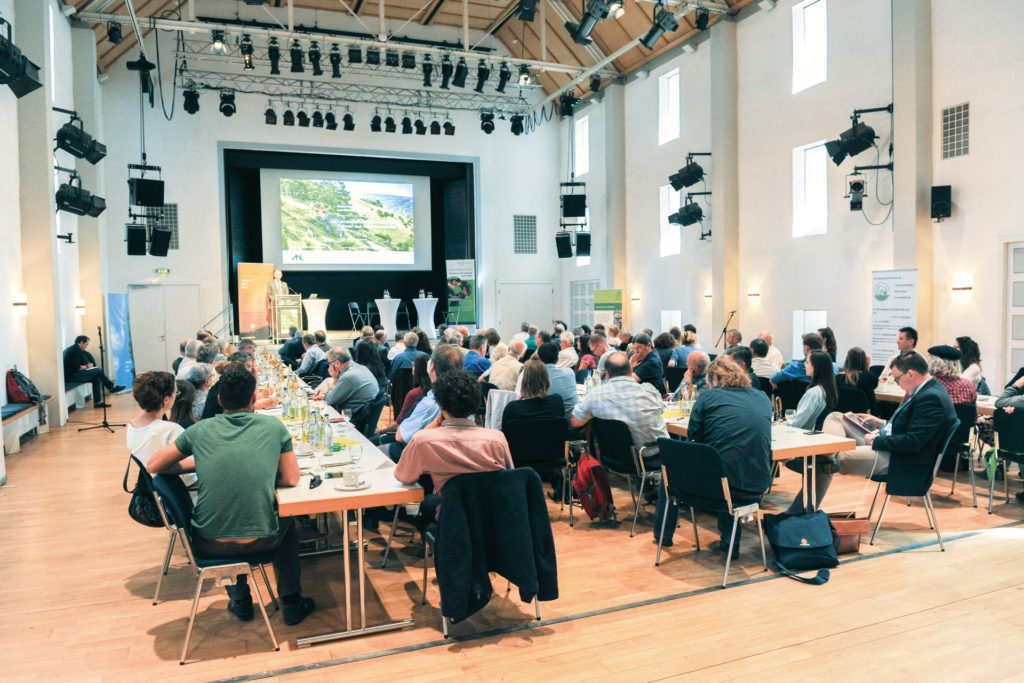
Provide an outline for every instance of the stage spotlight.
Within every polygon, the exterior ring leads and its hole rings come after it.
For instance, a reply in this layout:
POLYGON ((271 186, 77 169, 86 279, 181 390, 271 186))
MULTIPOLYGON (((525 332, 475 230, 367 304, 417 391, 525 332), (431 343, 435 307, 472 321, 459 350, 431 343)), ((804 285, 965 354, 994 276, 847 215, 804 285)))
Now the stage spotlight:
POLYGON ((379 48, 373 47, 368 47, 366 51, 366 64, 371 65, 380 65, 380 52, 379 48))
POLYGON ((397 129, 396 123, 392 115, 388 115, 385 119, 384 123, 385 125, 385 132, 390 133, 395 133, 397 129))
POLYGON ((561 119, 572 118, 575 108, 581 101, 570 92, 563 92, 559 97, 559 114, 561 119))
POLYGON ((199 93, 193 84, 183 91, 184 103, 184 109, 188 114, 193 115, 197 113, 200 109, 199 100, 199 93))
MULTIPOLYGON (((313 127, 320 128, 324 127, 324 115, 318 110, 313 113, 311 121, 313 127)), ((336 129, 336 123, 335 126, 336 129)))
POLYGON ((863 207, 863 199, 866 188, 864 176, 854 176, 848 179, 848 193, 850 200, 850 211, 860 211, 863 207))
POLYGON ((309 115, 303 110, 299 110, 296 115, 297 123, 299 127, 309 127, 311 123, 309 115))
POLYGON ((616 19, 620 19, 625 13, 624 6, 622 0, 612 0, 608 5, 608 9, 609 15, 616 19))
POLYGON ((220 100, 219 111, 226 117, 230 117, 236 112, 235 93, 229 90, 225 90, 220 92, 220 100))
POLYGON ((496 87, 496 91, 500 93, 504 93, 507 84, 511 77, 511 71, 506 63, 502 62, 499 69, 499 77, 498 84, 496 87))
POLYGON ((108 41, 115 45, 120 43, 123 38, 122 30, 120 25, 114 22, 109 22, 107 25, 107 37, 108 41))
POLYGON ((664 33, 669 32, 673 32, 678 29, 678 22, 672 13, 666 9, 662 8, 656 14, 654 18, 654 25, 643 37, 640 42, 646 49, 652 50, 655 44, 664 33))
POLYGON ((492 134, 495 128, 494 115, 492 112, 481 112, 480 116, 481 122, 481 130, 486 134, 492 134))
POLYGON ((453 73, 454 68, 449 57, 446 54, 442 59, 441 69, 442 79, 440 87, 442 89, 449 89, 449 83, 453 73))
POLYGON ((440 122, 436 121, 432 121, 429 127, 430 133, 432 135, 441 135, 441 126, 440 122))
POLYGON ((412 53, 403 53, 401 59, 401 65, 403 69, 415 69, 416 65, 415 55, 412 53))
POLYGON ((421 119, 417 119, 414 123, 415 129, 415 133, 418 135, 425 135, 427 130, 425 123, 421 119))
POLYGON ((520 0, 517 17, 522 21, 527 22, 531 22, 535 19, 535 14, 538 3, 538 0, 520 0))
POLYGON ((343 125, 343 130, 348 131, 353 131, 355 128, 354 118, 351 113, 347 113, 342 117, 343 125))
POLYGON ((356 46, 348 46, 348 60, 350 64, 355 64, 363 62, 362 52, 360 47, 356 46))
POLYGON ((455 132, 455 126, 451 120, 444 122, 443 126, 444 134, 447 136, 454 136, 455 132))
POLYGON ((212 32, 212 39, 211 50, 213 54, 221 56, 226 55, 228 50, 225 41, 225 31, 214 29, 212 32))
POLYGON ((285 126, 295 126, 295 116, 292 110, 288 109, 284 113, 282 123, 285 126))
POLYGON ((847 156, 852 157, 872 147, 876 138, 875 131, 868 125, 855 120, 854 125, 849 129, 840 134, 837 140, 826 142, 826 151, 836 165, 840 165, 847 156))
POLYGON ((290 58, 291 64, 290 71, 293 73, 304 73, 304 68, 303 64, 304 56, 303 51, 299 39, 294 39, 290 49, 290 58))
POLYGON ((704 9, 698 9, 696 13, 695 25, 698 30, 703 31, 707 29, 710 17, 709 12, 704 9))
POLYGON ((381 116, 378 114, 376 114, 371 118, 370 127, 371 132, 381 132, 381 116))
POLYGON ((277 116, 276 112, 272 107, 268 107, 265 112, 265 121, 267 125, 277 125, 277 116))
POLYGON ((239 44, 239 48, 243 59, 243 66, 244 70, 254 70, 253 56, 254 48, 251 38, 249 34, 243 34, 242 38, 239 44))
POLYGON ((401 122, 402 130, 402 134, 412 134, 413 130, 411 118, 408 116, 404 116, 401 122))
POLYGON ((279 66, 280 56, 280 49, 277 37, 271 37, 268 46, 268 59, 271 65, 270 72, 272 75, 276 75, 280 74, 279 66))
POLYGON ((321 62, 322 54, 319 47, 318 41, 313 40, 310 44, 308 55, 312 70, 312 74, 315 76, 319 76, 323 74, 323 70, 321 66, 321 62))
POLYGON ((511 125, 511 131, 513 135, 517 136, 521 135, 524 131, 524 117, 521 115, 517 114, 510 117, 511 125))
POLYGON ((334 112, 329 111, 325 116, 325 125, 326 129, 332 131, 337 130, 338 124, 334 112))
POLYGON ((526 65, 521 65, 519 68, 518 81, 518 86, 523 87, 530 85, 533 79, 532 75, 526 65))
POLYGON ((393 50, 386 50, 385 55, 385 65, 389 67, 395 68, 399 66, 400 57, 398 52, 393 50))
POLYGON ((56 201, 57 209, 80 216, 87 215, 91 217, 97 217, 102 214, 106 207, 104 198, 95 195, 77 185, 71 184, 78 180, 79 184, 81 180, 76 177, 71 179, 71 182, 62 184, 56 192, 56 201))
POLYGON ((334 78, 340 78, 341 76, 340 68, 341 62, 341 55, 339 45, 335 43, 333 43, 329 55, 329 61, 331 65, 332 72, 331 77, 334 78))
POLYGON ((41 87, 42 83, 40 79, 39 67, 21 53, 20 49, 11 42, 11 24, 0 16, 0 28, 6 25, 7 33, 6 37, 0 34, 0 85, 8 85, 15 97, 19 98, 41 87))
POLYGON ((669 176, 670 183, 674 190, 678 191, 684 187, 689 187, 700 181, 704 177, 704 172, 701 166, 695 162, 691 161, 676 173, 669 176))
POLYGON ((474 89, 477 93, 482 93, 484 86, 490 75, 491 71, 484 60, 480 60, 477 72, 477 83, 474 89))
POLYGON ((682 207, 678 212, 671 214, 668 218, 669 223, 682 225, 683 226, 688 226, 702 220, 703 214, 701 207, 695 203, 690 203, 682 207))
POLYGON ((455 69, 451 84, 456 87, 464 88, 468 72, 468 68, 466 64, 465 59, 460 57, 455 69))
POLYGON ((589 37, 594 28, 599 21, 607 17, 609 13, 609 6, 602 0, 589 0, 586 12, 578 23, 566 21, 564 25, 566 29, 577 44, 584 45, 589 45, 592 41, 589 37))
POLYGON ((432 64, 430 55, 429 54, 424 57, 422 65, 423 83, 423 87, 431 87, 432 83, 433 64, 432 64))
POLYGON ((75 157, 85 159, 92 164, 96 164, 106 156, 106 147, 97 141, 82 128, 82 121, 75 115, 71 121, 65 124, 56 133, 56 146, 75 157), (77 120, 79 125, 74 125, 77 120))
POLYGON ((591 91, 595 93, 599 92, 601 87, 601 77, 595 74, 590 77, 589 86, 591 91))

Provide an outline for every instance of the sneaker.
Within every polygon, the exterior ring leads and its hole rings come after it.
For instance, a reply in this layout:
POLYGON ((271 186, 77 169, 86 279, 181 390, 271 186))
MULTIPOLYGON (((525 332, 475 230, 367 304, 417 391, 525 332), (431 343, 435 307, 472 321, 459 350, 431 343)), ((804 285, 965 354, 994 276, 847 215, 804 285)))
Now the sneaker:
MULTIPOLYGON (((726 544, 720 540, 720 541, 715 542, 711 545, 711 549, 724 555, 728 552, 728 544, 726 544)), ((734 545, 732 556, 732 559, 738 559, 739 555, 739 545, 738 543, 734 545)))
POLYGON ((291 595, 283 598, 284 606, 284 620, 285 624, 290 626, 299 624, 310 614, 315 610, 315 603, 313 599, 308 597, 303 597, 299 595, 291 595))
POLYGON ((113 394, 117 394, 125 391, 127 386, 121 385, 117 385, 110 389, 108 393, 113 394))
POLYGON ((253 620, 254 616, 254 609, 251 597, 238 600, 230 600, 228 606, 228 610, 238 618, 241 622, 248 622, 253 620))

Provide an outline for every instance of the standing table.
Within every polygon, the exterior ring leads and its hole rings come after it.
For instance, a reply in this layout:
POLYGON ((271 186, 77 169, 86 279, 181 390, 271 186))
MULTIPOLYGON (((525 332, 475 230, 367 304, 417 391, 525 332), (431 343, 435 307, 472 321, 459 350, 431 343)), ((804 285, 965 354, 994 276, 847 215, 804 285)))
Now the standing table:
POLYGON ((306 330, 311 333, 315 331, 322 330, 326 331, 326 313, 331 299, 317 299, 303 299, 303 306, 305 310, 307 322, 306 330))
POLYGON ((380 323, 384 328, 387 334, 387 338, 390 340, 394 339, 397 329, 397 311, 401 300, 396 298, 379 298, 375 300, 380 316, 380 323))
POLYGON ((418 325, 425 333, 429 339, 434 339, 437 335, 436 329, 434 323, 434 318, 435 310, 438 298, 417 298, 413 300, 417 311, 418 321, 418 325))

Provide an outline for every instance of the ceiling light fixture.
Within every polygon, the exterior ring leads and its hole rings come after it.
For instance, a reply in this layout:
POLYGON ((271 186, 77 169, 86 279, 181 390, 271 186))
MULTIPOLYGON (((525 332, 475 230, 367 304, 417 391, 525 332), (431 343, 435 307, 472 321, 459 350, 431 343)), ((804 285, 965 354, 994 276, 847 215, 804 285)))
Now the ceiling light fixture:
POLYGON ((416 65, 416 60, 414 54, 410 52, 402 53, 401 60, 401 66, 403 69, 410 70, 415 69, 416 65))
POLYGON ((518 85, 521 87, 529 86, 532 82, 533 78, 527 66, 524 64, 519 66, 518 85))
POLYGON ((415 131, 416 135, 426 135, 427 128, 423 120, 418 118, 414 123, 415 131))
POLYGON ((362 52, 360 47, 356 46, 348 46, 348 60, 350 64, 357 64, 363 62, 362 52))
POLYGON ((308 55, 312 70, 312 74, 315 76, 319 76, 323 74, 323 70, 321 66, 322 54, 317 40, 313 40, 310 44, 308 55))
POLYGON ((303 73, 304 71, 303 61, 304 57, 302 48, 299 39, 294 39, 290 49, 290 58, 291 64, 290 71, 293 73, 303 73))
POLYGON ((332 131, 337 130, 338 125, 335 113, 333 111, 329 111, 325 116, 325 129, 332 131))
POLYGON ((432 65, 430 56, 429 54, 424 57, 422 65, 423 83, 423 87, 431 87, 432 83, 433 63, 432 65))
POLYGON ((277 37, 271 37, 268 46, 268 59, 271 65, 270 72, 272 75, 276 75, 280 74, 279 66, 280 56, 280 46, 279 46, 277 37))
POLYGON ((183 91, 184 103, 183 107, 188 114, 193 115, 197 113, 200 109, 199 100, 199 93, 194 84, 191 84, 183 91))
POLYGON ((449 56, 445 55, 442 59, 441 70, 442 80, 439 87, 442 89, 449 89, 449 85, 454 69, 449 56))
POLYGON ((295 126, 295 116, 294 112, 290 109, 286 109, 283 115, 282 124, 285 126, 295 126))
POLYGON ((520 0, 517 12, 517 16, 521 21, 528 22, 532 22, 535 18, 536 9, 538 4, 538 0, 520 0))
POLYGON ((120 43, 123 39, 122 30, 119 24, 110 21, 107 25, 107 37, 108 41, 115 45, 120 43))
POLYGON ((376 114, 371 118, 370 127, 371 132, 381 132, 381 116, 378 114, 376 114))
POLYGON ((39 67, 22 54, 21 50, 11 41, 12 28, 10 23, 0 17, 0 28, 6 27, 6 37, 0 34, 0 85, 8 85, 15 97, 19 98, 41 87, 43 83, 40 79, 39 67))
POLYGON ((482 93, 484 86, 490 75, 491 71, 484 60, 480 60, 477 72, 477 84, 474 90, 479 93, 482 93))
POLYGON ((231 117, 236 111, 235 95, 234 91, 228 90, 224 90, 220 92, 220 98, 219 111, 226 117, 231 117))
POLYGON ((695 24, 696 28, 700 31, 706 30, 708 26, 710 18, 709 12, 705 9, 698 9, 696 13, 695 24))
POLYGON ((303 110, 299 110, 296 115, 297 123, 299 127, 309 127, 311 122, 309 115, 303 110))
POLYGON ((413 130, 411 118, 408 116, 404 116, 401 122, 402 130, 402 134, 412 134, 413 130))
POLYGON ((453 122, 448 120, 443 124, 444 134, 447 136, 454 136, 455 132, 455 126, 453 122))
POLYGON ((429 130, 431 135, 441 135, 441 125, 439 121, 434 120, 430 123, 429 130))
POLYGON ((242 38, 239 44, 239 48, 243 59, 243 68, 248 71, 254 70, 253 56, 254 50, 254 46, 249 34, 243 34, 242 38))
POLYGON ((499 69, 498 85, 496 87, 496 91, 500 93, 505 93, 505 88, 512 75, 507 63, 502 62, 499 69))
POLYGON ((332 78, 341 78, 341 73, 340 69, 341 61, 341 54, 339 46, 337 43, 333 43, 329 55, 329 60, 332 72, 331 75, 332 78))
POLYGON ((276 112, 272 106, 268 106, 265 112, 265 123, 268 125, 276 125, 278 120, 276 112))
POLYGON ((589 36, 599 21, 607 17, 609 13, 609 6, 602 0, 590 0, 587 4, 587 10, 578 23, 569 21, 566 21, 564 25, 566 29, 570 34, 574 42, 581 45, 588 45, 593 41, 589 36))
POLYGON ((524 116, 517 114, 510 117, 511 125, 511 131, 513 135, 518 136, 524 132, 524 116))
POLYGON ((451 84, 456 87, 464 88, 468 72, 468 68, 466 64, 465 59, 460 57, 455 69, 451 84))
POLYGON ((223 56, 227 54, 228 50, 225 41, 225 31, 223 30, 215 29, 211 31, 212 35, 212 39, 211 50, 213 54, 223 56))
POLYGON ((384 123, 385 125, 385 132, 390 133, 396 133, 397 127, 394 117, 389 114, 385 119, 384 123))
POLYGON ((366 51, 366 64, 375 66, 380 64, 380 52, 379 48, 373 47, 368 47, 366 51))
POLYGON ((679 25, 677 20, 671 12, 661 7, 656 13, 654 17, 654 25, 643 37, 640 42, 643 46, 649 50, 653 50, 655 43, 667 32, 671 33, 677 30, 679 25))
POLYGON ((481 112, 480 116, 481 122, 481 129, 484 133, 489 135, 493 133, 495 127, 494 118, 494 114, 491 112, 481 112))
POLYGON ((324 128, 324 115, 318 110, 313 113, 311 121, 312 126, 316 128, 324 128))
POLYGON ((342 117, 343 123, 343 130, 347 131, 351 131, 355 130, 354 116, 348 112, 342 117))
POLYGON ((395 68, 399 66, 400 59, 399 52, 392 50, 387 50, 385 54, 385 65, 389 67, 395 68))

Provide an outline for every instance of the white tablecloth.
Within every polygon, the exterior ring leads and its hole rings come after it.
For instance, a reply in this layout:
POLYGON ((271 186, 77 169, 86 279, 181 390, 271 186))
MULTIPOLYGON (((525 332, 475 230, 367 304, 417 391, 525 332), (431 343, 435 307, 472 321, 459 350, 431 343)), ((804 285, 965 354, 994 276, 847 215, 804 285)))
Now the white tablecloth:
POLYGON ((307 320, 307 324, 306 331, 313 332, 319 330, 326 330, 326 314, 330 299, 305 299, 303 302, 307 320))
POLYGON ((437 336, 436 330, 434 324, 434 314, 438 298, 417 298, 413 300, 418 314, 418 325, 426 334, 428 338, 432 339, 437 336))
POLYGON ((396 320, 398 308, 401 300, 396 298, 380 298, 375 300, 380 316, 380 323, 384 328, 387 334, 387 339, 392 340, 397 330, 397 324, 396 320))

